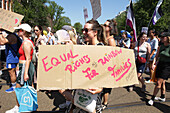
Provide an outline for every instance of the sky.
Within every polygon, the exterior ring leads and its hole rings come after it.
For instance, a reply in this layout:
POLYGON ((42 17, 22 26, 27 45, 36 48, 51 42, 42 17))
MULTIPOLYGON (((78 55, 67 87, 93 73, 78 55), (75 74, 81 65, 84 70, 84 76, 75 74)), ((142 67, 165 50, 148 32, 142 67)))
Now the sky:
MULTIPOLYGON (((87 8, 88 16, 87 21, 91 19, 92 19, 93 15, 92 14, 92 9, 91 5, 90 0, 51 0, 53 1, 57 2, 56 3, 64 8, 64 12, 65 12, 62 16, 70 17, 72 27, 76 22, 80 22, 84 27, 85 22, 83 10, 83 8, 87 8)), ((130 3, 130 1, 128 0, 101 0, 101 16, 97 19, 100 24, 104 24, 104 22, 108 19, 110 19, 115 18, 116 14, 117 16, 119 12, 126 10, 126 8, 130 3)))

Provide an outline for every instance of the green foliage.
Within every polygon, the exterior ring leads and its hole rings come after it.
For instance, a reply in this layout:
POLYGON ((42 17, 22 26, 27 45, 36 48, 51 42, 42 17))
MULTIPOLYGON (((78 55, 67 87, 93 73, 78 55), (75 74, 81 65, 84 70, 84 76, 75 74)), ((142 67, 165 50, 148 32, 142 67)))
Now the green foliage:
POLYGON ((58 30, 62 28, 62 26, 67 25, 71 25, 71 21, 68 17, 62 16, 57 20, 57 22, 54 27, 54 30, 58 30))
MULTIPOLYGON (((164 0, 164 1, 161 6, 162 10, 164 14, 157 22, 156 25, 153 25, 150 21, 151 19, 156 6, 159 0, 136 0, 136 3, 133 4, 134 13, 135 17, 136 25, 137 34, 140 34, 142 27, 148 27, 149 21, 150 23, 149 28, 150 29, 155 29, 157 31, 164 31, 165 29, 169 29, 170 31, 170 10, 169 8, 170 4, 170 0, 164 0)), ((128 26, 126 26, 126 13, 124 13, 120 14, 120 15, 116 17, 116 20, 118 24, 118 29, 120 34, 120 30, 125 29, 125 25, 127 31, 131 31, 132 29, 128 26)))
POLYGON ((73 27, 75 28, 77 33, 80 34, 82 34, 82 24, 80 22, 76 22, 78 23, 75 23, 73 27))
POLYGON ((13 6, 14 12, 24 15, 24 17, 23 22, 28 23, 32 26, 39 25, 44 26, 48 24, 47 21, 47 8, 45 4, 48 1, 46 0, 14 0, 14 2, 13 6))

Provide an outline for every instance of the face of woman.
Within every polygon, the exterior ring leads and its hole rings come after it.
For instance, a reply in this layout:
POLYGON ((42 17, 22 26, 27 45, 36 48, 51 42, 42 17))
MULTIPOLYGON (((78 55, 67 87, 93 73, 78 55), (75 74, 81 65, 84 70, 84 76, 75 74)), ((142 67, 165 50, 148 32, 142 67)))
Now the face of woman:
POLYGON ((89 43, 90 42, 94 39, 97 34, 93 29, 92 31, 92 26, 94 25, 87 23, 84 25, 83 33, 84 35, 84 39, 89 39, 89 43))
POLYGON ((168 37, 163 37, 163 43, 165 43, 169 42, 168 37))
POLYGON ((106 31, 107 32, 111 31, 110 30, 110 25, 109 27, 110 22, 108 21, 107 20, 104 24, 106 31))
POLYGON ((34 28, 34 31, 36 35, 40 35, 41 33, 41 32, 37 26, 34 28))
POLYGON ((147 35, 145 34, 143 34, 143 35, 140 39, 145 41, 147 39, 147 35))
POLYGON ((23 30, 21 29, 19 30, 18 31, 18 36, 22 37, 24 34, 23 30))

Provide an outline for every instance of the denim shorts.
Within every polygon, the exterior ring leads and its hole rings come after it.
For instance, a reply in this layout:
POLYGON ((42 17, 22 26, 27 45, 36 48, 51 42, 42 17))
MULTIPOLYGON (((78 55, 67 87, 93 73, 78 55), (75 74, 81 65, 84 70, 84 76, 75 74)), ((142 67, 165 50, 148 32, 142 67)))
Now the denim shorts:
POLYGON ((145 64, 146 63, 138 63, 136 62, 137 73, 143 73, 144 72, 145 64))
POLYGON ((17 67, 17 63, 7 63, 6 66, 7 70, 8 69, 16 68, 17 67))
POLYGON ((153 54, 149 61, 153 61, 156 55, 157 54, 153 54))

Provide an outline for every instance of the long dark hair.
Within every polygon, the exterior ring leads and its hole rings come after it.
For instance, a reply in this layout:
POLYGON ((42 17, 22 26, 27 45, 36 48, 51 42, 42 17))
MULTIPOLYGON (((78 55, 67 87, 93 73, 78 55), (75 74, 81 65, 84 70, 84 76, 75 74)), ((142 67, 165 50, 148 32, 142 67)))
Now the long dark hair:
POLYGON ((97 30, 97 39, 98 41, 104 43, 102 44, 107 44, 106 41, 106 36, 105 38, 103 27, 99 24, 97 20, 94 20, 92 19, 88 21, 85 23, 93 24, 92 29, 93 30, 97 30))
POLYGON ((37 28, 41 31, 41 35, 43 35, 43 30, 42 26, 38 25, 37 25, 33 28, 37 27, 39 27, 37 28))
POLYGON ((140 41, 140 39, 144 34, 147 35, 145 32, 143 32, 138 36, 137 40, 140 41))

